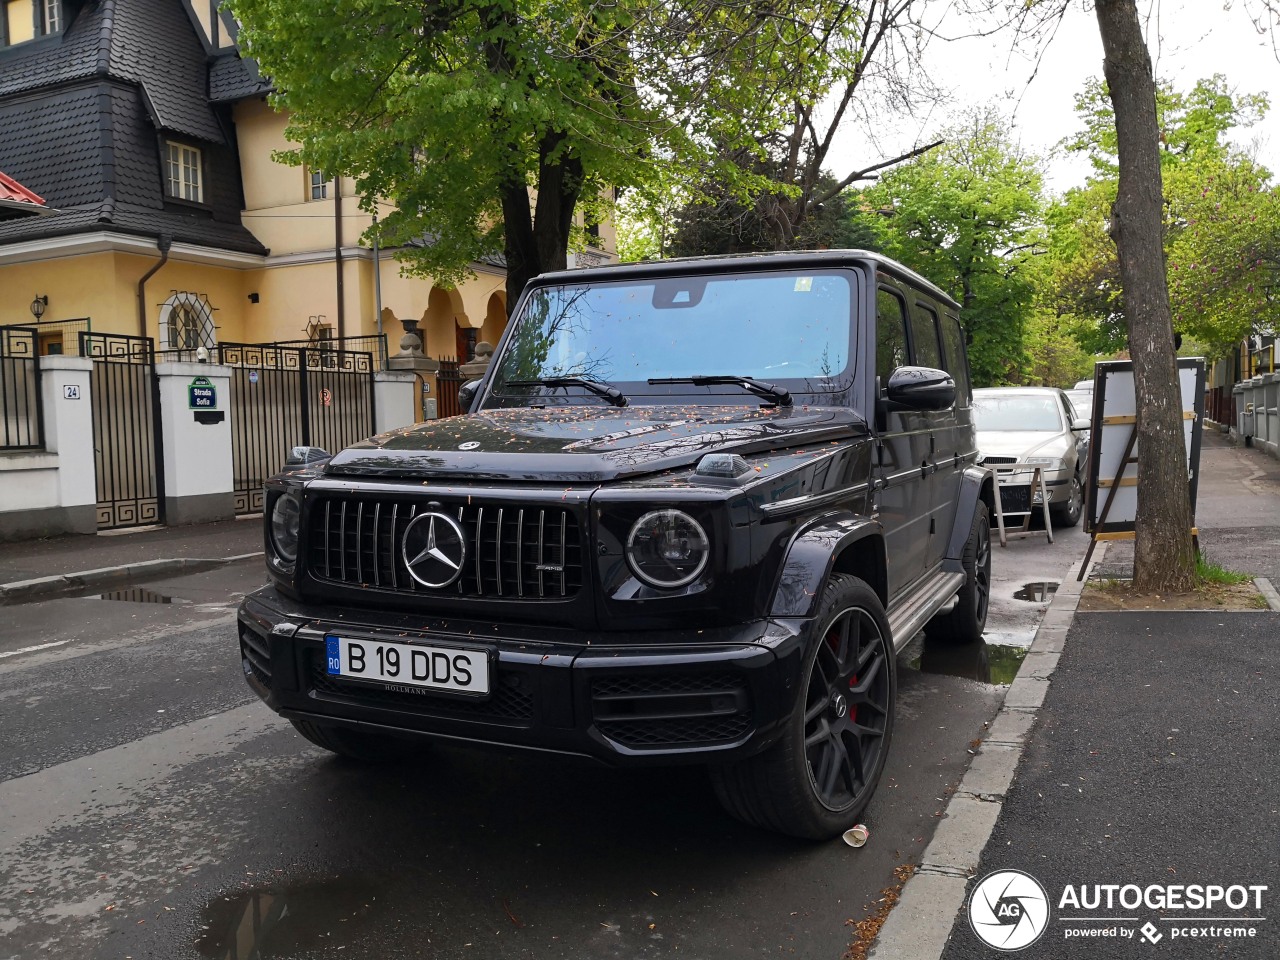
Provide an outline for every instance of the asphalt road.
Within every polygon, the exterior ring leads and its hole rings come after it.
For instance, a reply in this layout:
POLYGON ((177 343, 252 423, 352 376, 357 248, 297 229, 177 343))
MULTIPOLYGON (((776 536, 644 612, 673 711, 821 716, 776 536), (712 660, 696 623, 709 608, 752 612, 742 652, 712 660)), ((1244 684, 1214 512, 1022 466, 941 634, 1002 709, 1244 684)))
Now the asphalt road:
MULTIPOLYGON (((1006 662, 1006 648, 976 649, 961 657, 913 647, 901 656, 898 724, 885 778, 865 818, 873 836, 864 848, 799 843, 741 826, 720 813, 701 770, 621 772, 576 759, 439 746, 397 767, 369 769, 335 759, 306 743, 255 699, 241 680, 234 642, 233 605, 263 580, 258 563, 247 562, 145 587, 150 594, 62 599, 0 610, 0 958, 363 957, 838 957, 898 865, 916 861, 930 837, 944 797, 968 764, 968 747, 999 708, 1004 687, 951 674, 991 676, 964 663, 1006 662)), ((990 633, 1002 642, 1027 643, 1043 610, 1042 590, 1012 598, 1028 582, 1056 582, 1083 551, 1085 539, 1076 531, 1050 546, 1041 538, 995 548, 997 591, 990 633)))

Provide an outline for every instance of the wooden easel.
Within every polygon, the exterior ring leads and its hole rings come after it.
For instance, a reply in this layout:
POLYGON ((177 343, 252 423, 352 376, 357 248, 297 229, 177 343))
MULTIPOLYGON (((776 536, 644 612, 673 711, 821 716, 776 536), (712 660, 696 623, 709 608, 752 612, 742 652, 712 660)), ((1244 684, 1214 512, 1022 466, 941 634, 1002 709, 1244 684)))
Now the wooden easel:
POLYGON ((996 520, 1001 547, 1007 547, 1007 540, 1039 535, 1041 531, 1030 530, 1031 519, 1036 511, 1034 495, 1038 488, 1040 495, 1040 504, 1044 522, 1044 532, 1050 544, 1054 541, 1049 509, 1049 500, 1041 466, 1029 467, 1025 465, 1011 464, 989 466, 995 476, 995 490, 996 520), (1028 497, 1028 510, 1005 513, 1000 488, 999 479, 1001 474, 1018 475, 1025 473, 1029 469, 1033 471, 1028 497), (1005 526, 1005 516, 1015 517, 1022 516, 1021 527, 1010 530, 1005 526))

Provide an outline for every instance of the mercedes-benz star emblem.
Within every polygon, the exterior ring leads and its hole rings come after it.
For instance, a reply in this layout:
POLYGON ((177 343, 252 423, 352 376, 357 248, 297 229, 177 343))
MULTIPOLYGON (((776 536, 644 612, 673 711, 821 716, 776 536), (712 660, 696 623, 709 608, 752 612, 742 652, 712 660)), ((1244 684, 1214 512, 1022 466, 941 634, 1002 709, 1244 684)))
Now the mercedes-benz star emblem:
POLYGON ((466 559, 467 545, 463 530, 454 518, 439 512, 426 512, 415 517, 406 528, 402 540, 402 554, 409 572, 418 583, 430 588, 437 589, 450 586, 460 577, 466 559))

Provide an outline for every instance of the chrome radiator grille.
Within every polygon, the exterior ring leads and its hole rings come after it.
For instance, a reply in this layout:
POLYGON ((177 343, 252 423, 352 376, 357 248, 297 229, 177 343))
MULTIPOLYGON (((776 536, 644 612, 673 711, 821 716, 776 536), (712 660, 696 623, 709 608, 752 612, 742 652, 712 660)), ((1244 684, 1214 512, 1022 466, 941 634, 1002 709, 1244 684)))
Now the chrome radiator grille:
POLYGON ((316 580, 386 591, 433 596, 517 598, 529 600, 570 598, 582 588, 582 546, 578 518, 564 507, 447 503, 431 508, 457 518, 468 547, 461 577, 451 585, 436 590, 422 585, 410 575, 402 550, 403 535, 412 518, 428 509, 424 501, 353 496, 327 496, 308 505, 308 570, 316 580))

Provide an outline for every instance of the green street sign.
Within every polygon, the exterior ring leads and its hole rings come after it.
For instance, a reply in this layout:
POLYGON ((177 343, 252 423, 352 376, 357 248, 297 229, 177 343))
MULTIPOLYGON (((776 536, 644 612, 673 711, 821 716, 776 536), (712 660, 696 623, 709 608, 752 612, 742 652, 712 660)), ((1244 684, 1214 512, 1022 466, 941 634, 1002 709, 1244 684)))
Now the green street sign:
POLYGON ((217 399, 216 388, 207 377, 195 377, 188 387, 189 408, 194 410, 199 409, 211 409, 217 407, 217 399))

